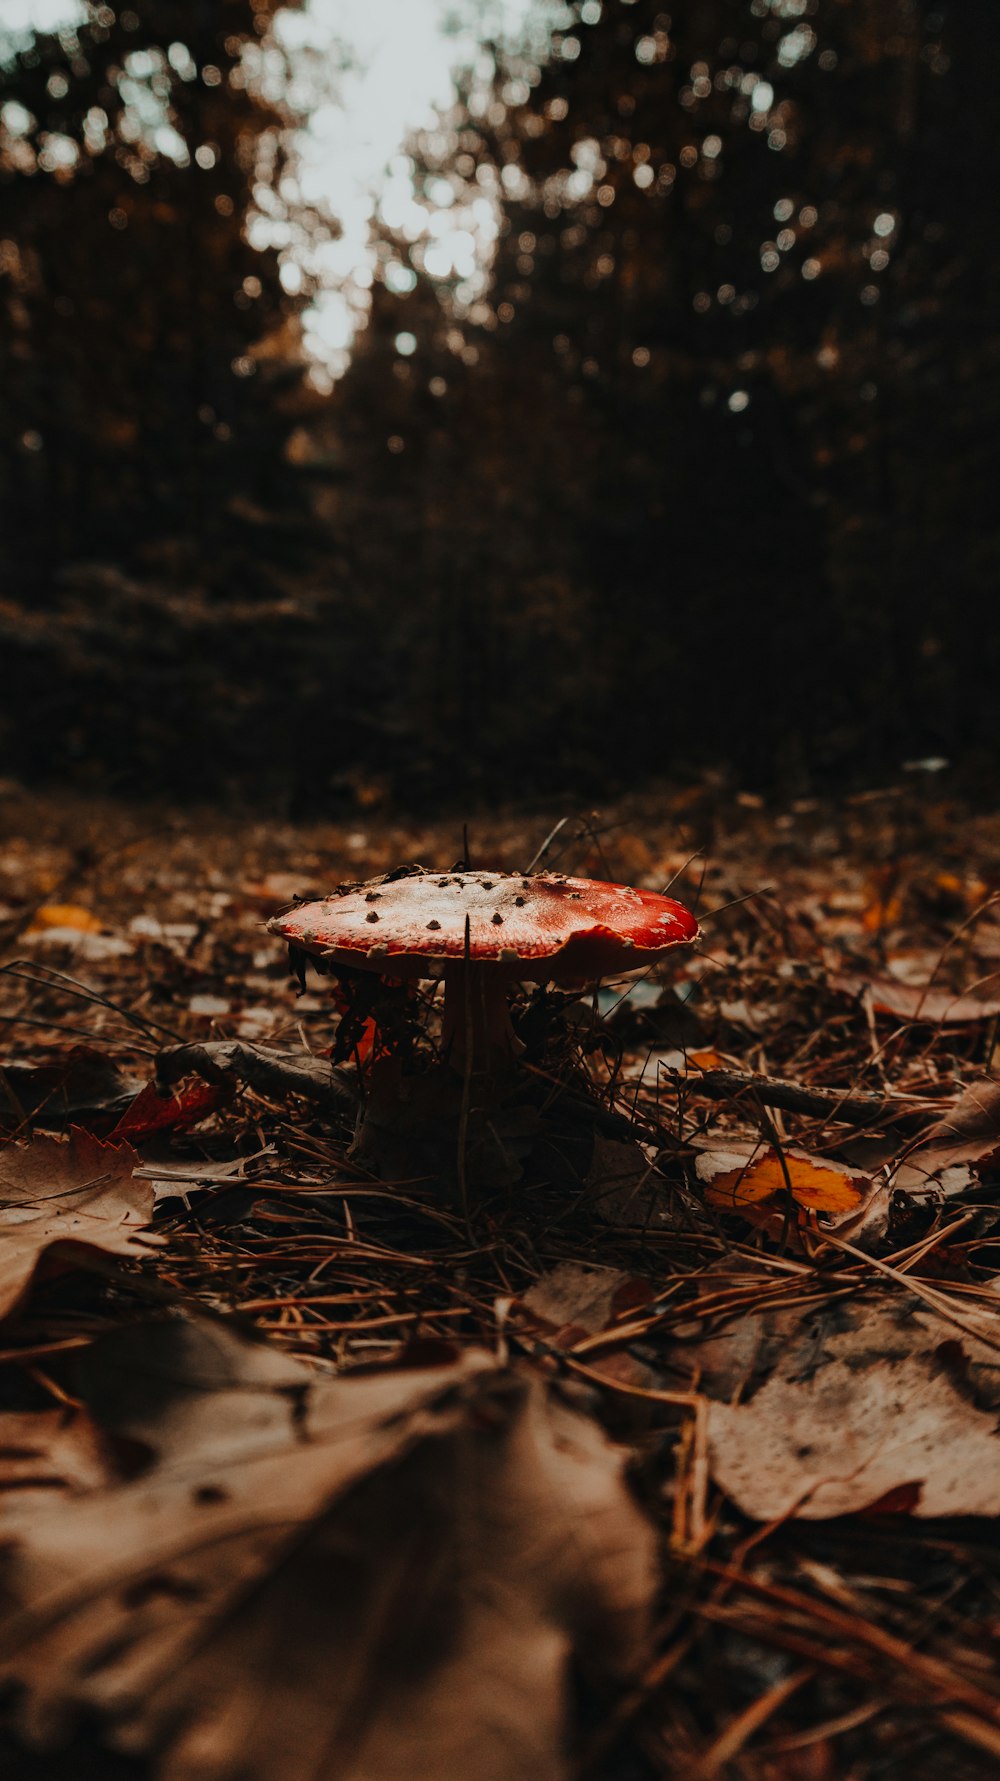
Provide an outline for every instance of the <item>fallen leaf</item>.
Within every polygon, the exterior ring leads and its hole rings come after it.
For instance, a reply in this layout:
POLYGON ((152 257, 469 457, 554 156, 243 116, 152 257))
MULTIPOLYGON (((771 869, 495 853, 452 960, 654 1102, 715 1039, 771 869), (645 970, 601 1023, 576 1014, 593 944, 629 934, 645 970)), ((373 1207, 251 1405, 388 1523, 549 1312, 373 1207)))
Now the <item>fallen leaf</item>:
POLYGON ((214 1187, 245 1186, 253 1192, 254 1180, 247 1172, 256 1168, 260 1159, 276 1154, 273 1146, 267 1146, 256 1152, 228 1159, 202 1160, 193 1159, 179 1166, 156 1160, 140 1166, 135 1171, 136 1176, 150 1182, 157 1204, 166 1198, 185 1198, 189 1189, 214 1187))
POLYGON ((651 1167, 649 1158, 639 1142, 624 1142, 596 1133, 594 1139, 590 1165, 585 1183, 588 1201, 605 1222, 621 1227, 642 1228, 662 1224, 668 1205, 661 1180, 651 1167))
POLYGON ((829 1159, 817 1159, 789 1146, 779 1156, 775 1149, 733 1144, 730 1148, 703 1151, 696 1157, 696 1174, 706 1185, 706 1200, 713 1205, 734 1211, 787 1193, 789 1186, 795 1203, 809 1210, 843 1214, 859 1209, 870 1192, 870 1184, 855 1172, 829 1159))
POLYGON ((26 1123, 48 1129, 60 1129, 70 1122, 104 1130, 118 1118, 142 1084, 124 1073, 107 1052, 81 1045, 31 1061, 18 1058, 0 1066, 0 1108, 9 1122, 18 1126, 26 1123))
POLYGON ((81 1409, 69 1406, 44 1410, 0 1412, 0 1538, 6 1518, 28 1504, 58 1500, 114 1482, 116 1473, 109 1444, 91 1417, 81 1409))
POLYGON ((101 933, 104 923, 90 911, 84 907, 72 904, 46 904, 38 908, 33 915, 28 932, 32 932, 48 928, 74 930, 83 933, 101 933))
POLYGON ((577 1328, 586 1333, 592 1333, 605 1328, 612 1318, 616 1294, 629 1282, 630 1276, 623 1270, 588 1267, 575 1263, 564 1263, 547 1272, 524 1293, 521 1302, 528 1311, 551 1330, 577 1328))
POLYGON ((98 963, 114 958, 130 956, 135 952, 133 946, 122 938, 87 928, 72 926, 46 926, 27 929, 22 937, 23 945, 65 947, 72 950, 78 959, 98 963))
POLYGON ((752 1520, 769 1521, 790 1515, 818 1520, 884 1506, 898 1492, 897 1506, 919 1516, 1000 1515, 1000 1436, 995 1409, 983 1410, 953 1382, 947 1361, 971 1351, 995 1377, 996 1352, 962 1335, 942 1320, 924 1313, 904 1319, 864 1307, 848 1329, 827 1337, 809 1365, 799 1345, 746 1405, 712 1403, 709 1415, 710 1466, 716 1483, 752 1520))
POLYGON ((726 1021, 755 1033, 764 1032, 781 1024, 787 1017, 786 1009, 779 1004, 756 1001, 744 997, 730 1000, 720 1000, 718 1007, 719 1014, 726 1021))
POLYGON ((883 899, 877 896, 866 906, 862 915, 862 925, 868 933, 877 933, 888 927, 894 926, 900 921, 902 914, 902 900, 897 896, 891 895, 883 899))
POLYGON ((229 999, 210 993, 202 993, 191 997, 188 1004, 189 1012, 196 1015, 207 1017, 220 1017, 228 1015, 231 1011, 232 1004, 229 999))
POLYGON ((940 1191, 961 1192, 974 1183, 973 1171, 1000 1158, 1000 1081, 988 1078, 967 1086, 946 1116, 934 1124, 904 1155, 893 1176, 893 1187, 913 1194, 935 1187, 940 1191), (945 1179, 950 1171, 956 1172, 956 1178, 949 1181, 945 1179))
POLYGON ((214 1084, 196 1081, 162 1093, 154 1082, 147 1083, 125 1111, 110 1135, 115 1141, 126 1137, 132 1143, 137 1143, 159 1133, 174 1130, 186 1130, 203 1120, 233 1098, 233 1085, 227 1082, 214 1084))
POLYGON ((18 1689, 20 1733, 43 1744, 82 1717, 97 1717, 119 1749, 154 1755, 161 1781, 318 1781, 457 1781, 563 1781, 567 1776, 568 1675, 572 1657, 592 1672, 624 1677, 644 1658, 655 1575, 653 1532, 623 1486, 621 1453, 537 1377, 502 1369, 475 1351, 446 1366, 326 1380, 220 1326, 173 1321, 134 1327, 97 1345, 86 1358, 81 1390, 101 1427, 149 1447, 153 1459, 141 1477, 8 1522, 1 1561, 0 1674, 18 1689))
POLYGON ((236 1036, 253 1042, 270 1037, 281 1023, 281 1017, 275 1008, 260 1003, 242 1008, 235 1024, 236 1036))
POLYGON ((139 1159, 129 1144, 104 1142, 79 1128, 72 1128, 68 1140, 40 1135, 27 1144, 9 1144, 0 1149, 0 1317, 9 1315, 28 1290, 39 1266, 85 1265, 89 1253, 99 1252, 138 1257, 163 1240, 147 1229, 154 1208, 151 1185, 132 1178, 139 1159))
MULTIPOLYGON (((656 1295, 649 1281, 622 1270, 563 1263, 546 1273, 524 1294, 520 1302, 522 1323, 560 1349, 570 1351, 582 1340, 611 1328, 620 1320, 648 1305, 656 1295)), ((611 1381, 645 1389, 656 1382, 652 1369, 623 1347, 616 1351, 587 1357, 586 1366, 611 1381)))
POLYGON ((885 960, 887 973, 893 980, 921 988, 931 982, 940 961, 940 950, 910 950, 887 954, 885 960))
POLYGON ((928 984, 910 984, 891 977, 868 979, 850 974, 832 973, 828 980, 832 988, 852 997, 860 997, 870 990, 874 1010, 902 1021, 932 1025, 963 1025, 991 1018, 1000 1013, 1000 997, 982 997, 928 984))
POLYGON ((687 1064, 699 1071, 707 1071, 717 1068, 724 1068, 730 1066, 735 1060, 713 1048, 703 1048, 687 1051, 686 1056, 687 1064))

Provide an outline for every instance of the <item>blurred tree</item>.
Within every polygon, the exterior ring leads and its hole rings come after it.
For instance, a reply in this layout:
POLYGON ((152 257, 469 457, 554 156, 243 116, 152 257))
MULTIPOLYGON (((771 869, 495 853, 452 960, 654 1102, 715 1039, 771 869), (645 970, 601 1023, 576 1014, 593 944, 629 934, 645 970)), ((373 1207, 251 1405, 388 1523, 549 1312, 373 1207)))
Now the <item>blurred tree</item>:
POLYGON ((358 728, 350 700, 338 696, 368 644, 364 617, 342 592, 347 572, 335 542, 313 516, 311 492, 320 470, 303 447, 304 425, 320 399, 305 379, 298 318, 311 286, 299 270, 293 298, 281 287, 279 249, 333 224, 291 204, 285 57, 269 29, 277 0, 133 0, 130 6, 87 4, 85 22, 57 32, 23 36, 2 67, 0 130, 0 644, 5 670, 0 742, 7 770, 81 775, 106 787, 202 793, 246 782, 281 795, 293 780, 314 784, 317 753, 335 759, 354 747, 358 728))
MULTIPOLYGON (((303 224, 285 213, 280 58, 266 31, 274 0, 137 0, 133 11, 91 5, 85 27, 36 39, 12 61, 0 121, 0 491, 21 573, 103 553, 135 578, 117 593, 97 576, 59 600, 90 690, 73 750, 120 759, 132 735, 168 775, 163 735, 203 722, 183 772, 201 784, 209 756, 225 771, 296 775, 308 801, 364 765, 397 784, 500 796, 529 786, 608 781, 729 758, 742 778, 797 780, 818 769, 869 771, 917 753, 998 751, 991 699, 1000 664, 995 619, 1000 363, 997 238, 991 214, 1000 146, 992 115, 1000 12, 976 0, 673 0, 541 0, 521 45, 483 55, 449 114, 412 144, 412 185, 381 209, 373 317, 329 406, 302 381, 295 301, 282 293, 275 243, 303 224), (159 662, 132 670, 114 723, 106 716, 114 653, 127 629, 159 662)), ((43 697, 54 633, 43 625, 20 693, 33 721, 13 723, 19 750, 54 755, 58 725, 43 697)))
POLYGON ((88 3, 86 22, 24 42, 3 70, 0 100, 0 493, 6 513, 4 536, 37 564, 103 551, 126 563, 135 547, 195 550, 273 515, 290 495, 282 448, 295 419, 286 410, 300 376, 293 323, 298 305, 281 290, 277 251, 252 246, 247 224, 258 194, 274 209, 284 156, 284 115, 261 95, 266 55, 273 86, 275 47, 262 47, 274 0, 134 0, 131 8, 88 3))
MULTIPOLYGON (((340 398, 344 426, 366 362, 386 366, 377 430, 420 446, 406 391, 447 384, 449 427, 432 485, 444 493, 435 518, 473 617, 451 620, 451 692, 437 710, 461 711, 456 689, 471 684, 481 732, 499 762, 556 735, 627 770, 634 764, 634 716, 662 761, 734 754, 751 777, 932 747, 996 746, 987 693, 997 647, 966 621, 990 601, 998 529, 984 506, 996 472, 997 250, 989 200, 998 150, 987 69, 996 70, 997 17, 972 5, 957 26, 935 0, 674 0, 582 0, 558 9, 545 54, 499 53, 491 82, 470 78, 456 115, 414 145, 418 197, 449 179, 457 207, 495 192, 502 225, 487 292, 475 294, 467 277, 435 277, 425 241, 388 240, 384 257, 416 274, 419 289, 381 302, 340 398), (550 658, 534 637, 482 685, 483 637, 533 632, 537 586, 553 589, 561 648, 550 658), (515 697, 540 663, 549 669, 542 714, 515 697), (387 374, 401 328, 418 336, 401 385, 387 374), (423 285, 436 285, 447 324, 408 324, 406 314, 427 314, 423 285)), ((454 603, 441 572, 406 582, 405 603, 421 602, 434 635, 454 603)), ((412 478, 414 534, 430 509, 412 478)), ((441 673, 416 650, 421 685, 441 673)))

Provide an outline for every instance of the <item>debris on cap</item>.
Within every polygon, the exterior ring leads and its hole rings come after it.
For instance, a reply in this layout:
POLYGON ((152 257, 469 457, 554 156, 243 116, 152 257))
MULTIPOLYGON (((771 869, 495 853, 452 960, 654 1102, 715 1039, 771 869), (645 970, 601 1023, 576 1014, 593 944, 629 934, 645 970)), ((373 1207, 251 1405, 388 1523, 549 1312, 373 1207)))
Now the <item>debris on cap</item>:
POLYGON ((271 919, 267 928, 298 949, 336 966, 384 970, 390 961, 395 975, 438 976, 443 965, 460 961, 501 966, 509 975, 539 981, 577 982, 652 963, 670 947, 692 943, 700 936, 696 919, 680 902, 647 890, 551 873, 527 875, 486 871, 414 872, 346 887, 336 895, 289 909, 271 919))

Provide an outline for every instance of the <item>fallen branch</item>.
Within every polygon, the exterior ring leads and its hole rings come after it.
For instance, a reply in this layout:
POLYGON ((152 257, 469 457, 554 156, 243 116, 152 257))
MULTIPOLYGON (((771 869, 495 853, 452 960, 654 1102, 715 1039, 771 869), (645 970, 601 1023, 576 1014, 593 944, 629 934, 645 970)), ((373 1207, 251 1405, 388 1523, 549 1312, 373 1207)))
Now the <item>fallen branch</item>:
POLYGON ((809 1088, 788 1080, 730 1068, 715 1068, 684 1077, 673 1071, 661 1073, 660 1086, 679 1090, 683 1088, 718 1100, 748 1094, 764 1105, 860 1127, 882 1124, 899 1126, 922 1125, 941 1114, 941 1103, 882 1093, 868 1093, 836 1088, 809 1088))

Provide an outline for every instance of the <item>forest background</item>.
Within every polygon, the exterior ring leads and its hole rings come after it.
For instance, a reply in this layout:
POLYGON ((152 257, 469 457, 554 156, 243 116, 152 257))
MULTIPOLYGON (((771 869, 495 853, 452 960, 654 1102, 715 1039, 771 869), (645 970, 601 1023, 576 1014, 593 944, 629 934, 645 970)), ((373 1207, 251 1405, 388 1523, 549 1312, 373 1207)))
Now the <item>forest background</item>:
MULTIPOLYGON (((91 4, 72 28, 5 35, 0 114, 0 740, 6 774, 132 793, 246 795, 304 815, 375 797, 441 802, 612 790, 645 777, 722 769, 736 785, 789 792, 943 758, 981 779, 996 762, 1000 262, 996 242, 1000 14, 981 0, 682 0, 541 0, 522 40, 485 42, 446 115, 408 144, 412 197, 427 225, 375 213, 370 312, 345 375, 332 382, 308 351, 306 322, 338 220, 304 198, 293 151, 304 91, 264 0, 133 0, 130 8, 91 4), (431 251, 442 207, 469 233, 475 266, 446 266, 431 251)), ((311 74, 336 103, 337 56, 311 74)))

